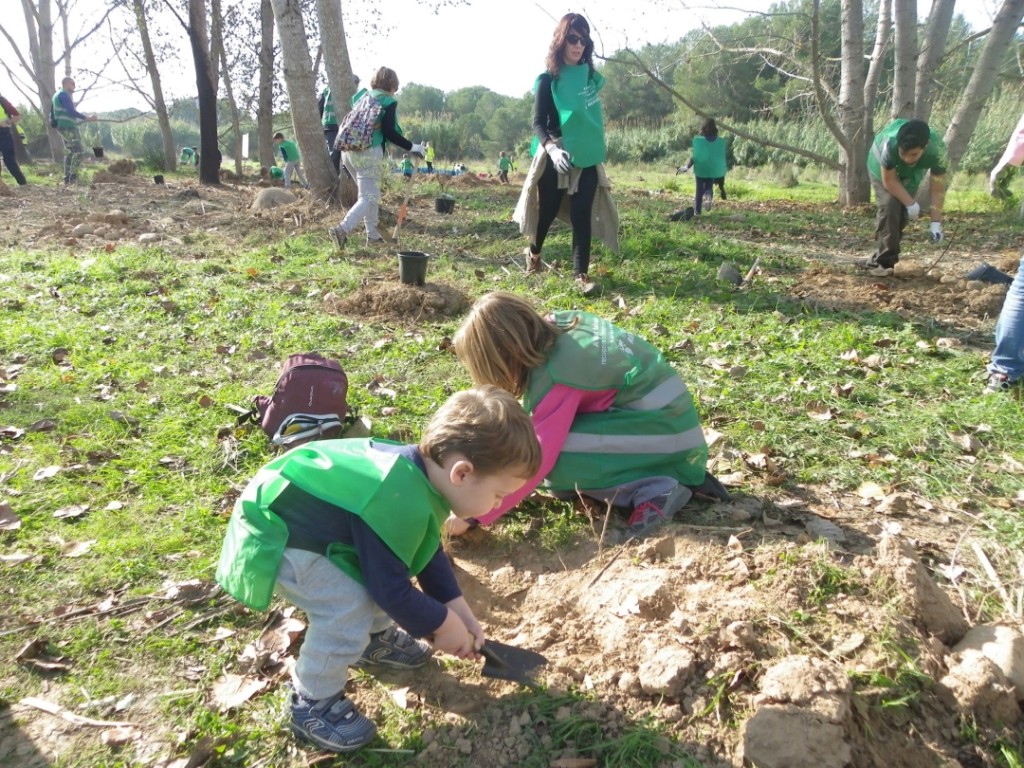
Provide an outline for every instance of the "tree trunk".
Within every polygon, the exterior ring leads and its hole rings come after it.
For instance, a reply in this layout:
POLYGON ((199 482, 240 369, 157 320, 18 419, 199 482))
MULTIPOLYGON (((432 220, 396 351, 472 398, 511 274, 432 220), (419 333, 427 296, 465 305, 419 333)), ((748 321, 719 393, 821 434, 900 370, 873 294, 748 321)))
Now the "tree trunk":
POLYGON ((881 72, 884 65, 884 57, 892 29, 892 0, 880 0, 875 35, 875 41, 864 86, 864 126, 863 135, 869 146, 875 132, 873 122, 875 106, 878 93, 878 84, 881 72))
POLYGON ((355 91, 353 76, 343 24, 341 0, 317 0, 317 11, 321 34, 323 56, 328 80, 335 103, 342 112, 346 111, 345 107, 349 104, 355 91))
POLYGON ((925 31, 925 36, 918 57, 915 90, 916 117, 926 121, 930 119, 933 103, 933 91, 932 87, 934 76, 941 63, 952 21, 956 0, 933 0, 925 31))
POLYGON ((133 0, 133 8, 141 39, 147 69, 149 74, 153 92, 152 101, 161 133, 164 157, 164 166, 167 171, 175 171, 177 166, 177 150, 170 124, 169 116, 162 92, 162 86, 148 27, 148 23, 145 11, 144 0, 133 0))
POLYGON ((260 6, 261 22, 261 42, 259 56, 259 83, 257 115, 258 137, 258 155, 260 166, 267 167, 274 165, 273 126, 273 87, 274 45, 273 41, 274 19, 271 0, 261 0, 260 6))
POLYGON ((841 158, 844 166, 840 180, 840 203, 845 207, 866 203, 870 201, 870 187, 866 165, 867 153, 872 136, 864 133, 865 121, 865 76, 862 52, 864 41, 863 6, 862 0, 842 0, 841 40, 841 80, 839 96, 839 126, 847 141, 840 143, 841 158))
POLYGON ((895 40, 895 65, 893 75, 893 95, 891 109, 892 119, 915 117, 914 89, 917 54, 917 0, 894 0, 895 40))
POLYGON ((1004 0, 995 18, 971 77, 960 100, 955 114, 944 136, 948 154, 950 171, 955 169, 963 155, 980 117, 983 108, 994 87, 999 66, 1024 16, 1024 0, 1004 0))
POLYGON ((225 88, 226 97, 230 114, 233 149, 232 154, 234 160, 235 172, 238 177, 242 177, 242 140, 240 126, 239 112, 233 90, 223 37, 223 18, 221 10, 221 0, 211 0, 212 25, 211 30, 211 62, 215 67, 219 66, 225 88))
POLYGON ((50 4, 50 0, 39 0, 37 8, 31 0, 21 0, 28 33, 32 75, 36 88, 47 132, 51 154, 54 162, 61 163, 64 152, 63 141, 59 133, 50 126, 46 118, 52 108, 51 101, 56 91, 55 79, 56 65, 53 52, 53 24, 50 4))
POLYGON ((188 29, 195 69, 199 111, 200 133, 200 155, 199 180, 205 184, 216 185, 220 183, 219 175, 220 153, 218 146, 217 115, 217 77, 216 70, 211 64, 210 55, 209 38, 203 0, 189 0, 189 16, 188 29))
POLYGON ((301 9, 295 0, 271 0, 277 25, 283 59, 283 75, 289 99, 295 135, 302 156, 307 177, 315 200, 325 202, 336 199, 337 179, 325 148, 322 129, 319 120, 315 91, 315 84, 301 9))

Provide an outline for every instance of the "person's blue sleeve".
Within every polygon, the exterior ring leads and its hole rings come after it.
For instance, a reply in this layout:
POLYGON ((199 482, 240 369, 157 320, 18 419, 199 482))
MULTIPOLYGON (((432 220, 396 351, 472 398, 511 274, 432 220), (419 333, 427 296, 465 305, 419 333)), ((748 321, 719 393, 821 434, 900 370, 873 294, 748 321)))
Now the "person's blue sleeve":
POLYGON ((81 113, 76 110, 70 94, 66 91, 62 90, 58 97, 62 107, 67 114, 72 117, 81 120, 86 120, 87 116, 81 113))
POLYGON ((415 588, 412 583, 405 565, 361 518, 353 516, 352 524, 353 544, 356 550, 365 587, 376 604, 401 627, 415 637, 425 637, 434 633, 443 623, 447 616, 447 607, 436 599, 415 588))
POLYGON ((417 580, 423 592, 444 604, 463 595, 457 581, 450 560, 440 545, 434 556, 424 569, 417 576, 417 580))

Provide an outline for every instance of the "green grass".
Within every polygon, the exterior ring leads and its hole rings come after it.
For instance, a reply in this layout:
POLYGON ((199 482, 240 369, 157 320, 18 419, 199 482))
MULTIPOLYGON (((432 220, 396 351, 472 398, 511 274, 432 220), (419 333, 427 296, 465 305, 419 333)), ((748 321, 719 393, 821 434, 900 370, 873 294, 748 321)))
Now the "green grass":
MULTIPOLYGON (((14 248, 0 255, 0 365, 17 389, 0 395, 0 423, 22 429, 48 418, 56 428, 0 438, 0 496, 23 521, 18 531, 0 533, 0 552, 31 554, 29 562, 2 565, 6 611, 0 631, 13 629, 60 608, 95 605, 116 592, 122 600, 157 593, 168 583, 211 578, 233 495, 272 454, 262 433, 236 430, 227 406, 273 387, 276 363, 292 352, 316 348, 343 361, 350 376, 350 402, 373 420, 375 435, 417 431, 448 394, 471 383, 450 352, 439 349, 458 327, 459 316, 419 322, 339 316, 325 311, 324 295, 350 296, 367 276, 396 277, 390 260, 337 256, 319 228, 288 238, 254 227, 235 236, 195 231, 181 248, 14 248), (62 549, 73 542, 93 542, 85 557, 67 558, 62 549), (58 520, 53 513, 72 505, 89 505, 78 519, 58 520), (367 388, 377 375, 397 394, 388 400, 367 388), (51 465, 62 469, 50 478, 36 475, 51 465)), ((980 376, 992 338, 890 313, 822 309, 793 294, 810 255, 827 263, 850 247, 870 251, 871 214, 838 210, 834 186, 822 178, 783 188, 739 172, 729 177, 730 198, 748 205, 740 221, 719 205, 696 227, 666 223, 667 214, 688 203, 693 183, 659 171, 611 169, 622 219, 621 254, 596 248, 592 273, 605 287, 604 297, 584 301, 569 288, 569 231, 557 225, 544 252, 564 270, 527 279, 506 258, 521 253, 523 242, 509 218, 516 189, 456 189, 456 215, 407 228, 402 247, 432 253, 429 280, 456 286, 471 299, 491 288, 519 292, 547 308, 581 307, 601 313, 657 344, 690 385, 704 422, 725 433, 731 451, 770 454, 785 475, 781 494, 813 485, 833 494, 851 494, 867 478, 946 507, 951 498, 989 524, 993 541, 1012 549, 1024 545, 1020 511, 1000 502, 1017 494, 1021 477, 1001 469, 1003 453, 1024 461, 1020 405, 1010 398, 981 396, 980 376), (714 276, 722 260, 734 261, 743 273, 759 256, 763 277, 739 292, 714 276), (975 434, 983 448, 970 458, 948 436, 954 430, 975 434), (917 344, 953 334, 965 344, 926 353, 917 344), (885 358, 880 369, 842 358, 848 350, 885 358), (869 468, 863 455, 890 452, 892 461, 869 468), (832 408, 830 420, 811 419, 807 406, 832 408), (832 390, 848 381, 854 386, 847 398, 832 390)), ((162 690, 152 706, 182 737, 183 753, 208 736, 217 743, 215 765, 252 765, 255 755, 285 766, 295 748, 282 727, 279 694, 257 698, 243 715, 219 715, 207 707, 204 692, 259 630, 261 616, 226 616, 235 638, 214 645, 180 629, 212 606, 190 606, 158 632, 137 612, 108 619, 52 620, 36 630, 0 636, 0 653, 11 660, 25 641, 39 633, 74 665, 61 683, 83 702, 129 691, 140 673, 162 690)), ((614 737, 600 731, 570 702, 546 692, 522 705, 549 725, 553 741, 601 757, 601 766, 652 765, 668 756, 689 767, 699 765, 654 722, 632 717, 614 737), (553 718, 565 706, 572 716, 553 718)), ((977 180, 962 180, 948 197, 950 229, 965 221, 962 243, 981 252, 989 242, 1016 242, 1015 207, 989 201, 977 180)), ((590 528, 566 503, 517 511, 496 535, 558 551, 590 528)), ((861 683, 880 690, 881 707, 906 707, 922 689, 910 654, 896 646, 891 669, 861 683)), ((392 749, 420 749, 423 729, 437 726, 412 713, 387 708, 381 739, 392 749)), ((856 586, 842 570, 821 559, 803 617, 856 586)), ((8 702, 45 691, 47 676, 25 665, 9 665, 0 694, 8 702)), ((63 766, 118 765, 99 748, 62 758, 63 766)), ((338 765, 396 765, 396 756, 367 753, 338 765)), ((1020 745, 1001 745, 1005 766, 1020 765, 1020 745)), ((748 493, 772 495, 753 475, 748 493)), ((547 745, 535 764, 547 765, 556 746, 547 745)), ((724 678, 709 683, 720 700, 724 678)))

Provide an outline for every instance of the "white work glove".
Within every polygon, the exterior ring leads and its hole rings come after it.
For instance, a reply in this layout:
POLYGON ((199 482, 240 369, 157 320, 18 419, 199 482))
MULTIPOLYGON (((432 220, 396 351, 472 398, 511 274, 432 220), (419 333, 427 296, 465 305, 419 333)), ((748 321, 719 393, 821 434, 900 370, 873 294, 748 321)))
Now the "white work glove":
POLYGON ((942 241, 944 237, 942 226, 941 222, 935 221, 930 222, 930 230, 932 242, 936 243, 942 241))
POLYGON ((910 205, 906 207, 909 221, 914 221, 919 217, 920 213, 920 205, 915 201, 910 205))
POLYGON ((567 152, 556 144, 552 143, 545 145, 545 150, 558 173, 567 174, 571 171, 571 158, 567 152))
POLYGON ((424 144, 420 143, 413 143, 411 148, 410 153, 418 155, 424 158, 425 154, 425 148, 424 144))

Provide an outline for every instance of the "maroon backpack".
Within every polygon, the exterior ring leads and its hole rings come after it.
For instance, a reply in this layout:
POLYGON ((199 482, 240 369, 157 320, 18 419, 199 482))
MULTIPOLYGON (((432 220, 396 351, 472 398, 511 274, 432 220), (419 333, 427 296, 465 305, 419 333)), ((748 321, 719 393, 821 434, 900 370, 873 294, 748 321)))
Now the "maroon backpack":
POLYGON ((253 398, 252 420, 258 422, 273 444, 291 448, 311 440, 340 437, 347 412, 347 377, 340 363, 313 352, 290 355, 285 362, 272 396, 259 395, 253 398))

